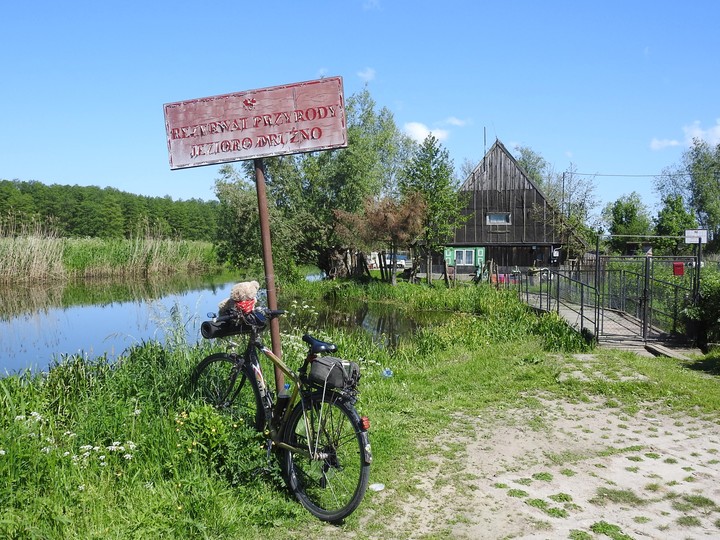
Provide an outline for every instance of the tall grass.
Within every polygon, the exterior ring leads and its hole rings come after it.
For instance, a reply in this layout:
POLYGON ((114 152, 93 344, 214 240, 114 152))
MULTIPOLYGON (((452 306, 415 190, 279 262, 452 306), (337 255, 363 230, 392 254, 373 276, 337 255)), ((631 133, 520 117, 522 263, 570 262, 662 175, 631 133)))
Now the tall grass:
POLYGON ((12 219, 0 220, 0 283, 6 283, 16 281, 34 281, 62 277, 65 273, 62 261, 64 246, 64 240, 58 237, 53 228, 37 221, 30 224, 19 224, 12 219))
POLYGON ((99 278, 135 277, 162 274, 187 273, 207 270, 216 267, 216 255, 213 245, 209 242, 174 240, 158 238, 148 235, 131 239, 60 238, 51 227, 37 223, 30 225, 17 225, 12 222, 5 221, 0 224, 0 283, 33 282, 75 278, 99 278))
MULTIPOLYGON (((222 349, 222 343, 186 344, 184 322, 193 318, 176 310, 169 313, 166 343, 148 342, 132 348, 117 362, 79 356, 62 357, 47 373, 14 375, 0 381, 0 538, 275 538, 366 537, 382 530, 382 520, 417 484, 413 476, 423 465, 419 441, 431 441, 460 413, 472 415, 489 406, 508 406, 524 400, 534 391, 564 395, 612 395, 614 400, 632 402, 672 399, 673 407, 712 411, 720 408, 715 381, 687 371, 670 360, 653 362, 628 355, 614 355, 611 362, 598 362, 593 369, 626 363, 649 379, 636 387, 611 376, 603 385, 583 381, 563 382, 558 376, 558 343, 548 342, 541 332, 562 336, 565 325, 560 319, 530 316, 517 298, 489 287, 447 291, 445 322, 425 329, 393 350, 379 348, 362 332, 327 331, 319 336, 338 342, 342 356, 360 362, 363 374, 358 408, 370 417, 373 452, 372 481, 390 486, 393 496, 377 499, 372 492, 342 528, 331 529, 320 524, 299 506, 282 486, 275 461, 268 461, 261 437, 217 411, 189 399, 185 384, 194 365, 208 352, 222 349), (383 376, 384 367, 392 370, 393 377, 383 376), (463 312, 453 310, 452 305, 464 306, 463 312)), ((344 295, 362 297, 373 295, 399 307, 408 300, 437 309, 444 297, 438 290, 343 286, 344 295)), ((306 328, 294 327, 283 336, 284 357, 291 367, 299 366, 300 337, 306 328)), ((310 298, 330 293, 335 287, 320 283, 294 290, 310 298)), ((578 350, 579 343, 561 340, 559 348, 564 353, 578 350)))
POLYGON ((157 274, 184 273, 206 270, 214 265, 215 257, 213 245, 207 242, 160 239, 150 237, 130 239, 99 239, 95 238, 67 239, 62 257, 63 265, 67 274, 74 277, 94 278, 98 277, 143 276, 157 274))

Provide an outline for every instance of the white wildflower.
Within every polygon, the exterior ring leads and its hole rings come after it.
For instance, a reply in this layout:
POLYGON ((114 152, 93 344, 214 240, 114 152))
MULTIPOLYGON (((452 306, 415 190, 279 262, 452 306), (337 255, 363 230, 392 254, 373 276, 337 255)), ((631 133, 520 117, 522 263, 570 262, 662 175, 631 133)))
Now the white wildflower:
POLYGON ((37 412, 34 411, 30 413, 30 416, 37 422, 42 421, 42 416, 37 412))
POLYGON ((70 455, 70 452, 69 451, 65 451, 63 454, 63 457, 66 457, 70 455))
POLYGON ((92 445, 82 445, 79 449, 84 452, 86 452, 92 449, 93 448, 92 445))
POLYGON ((126 453, 123 457, 127 460, 131 460, 133 456, 131 455, 133 454, 126 453))
POLYGON ((26 419, 25 415, 18 415, 15 417, 15 421, 24 421, 26 419))
POLYGON ((98 446, 94 446, 92 447, 93 451, 95 451, 96 452, 100 450, 100 447, 98 446))
POLYGON ((75 433, 71 431, 66 431, 65 430, 64 435, 71 438, 76 436, 76 433, 75 433))
POLYGON ((6 453, 6 451, 2 449, 0 449, 0 456, 4 456, 6 453))
POLYGON ((100 461, 104 461, 106 458, 106 456, 105 455, 102 455, 98 456, 98 458, 100 461))
POLYGON ((139 416, 141 413, 142 412, 141 409, 136 409, 133 411, 133 415, 135 416, 139 416))
POLYGON ((130 441, 126 441, 126 445, 129 450, 131 451, 135 450, 136 446, 136 445, 134 442, 130 441))
POLYGON ((90 456, 90 452, 88 450, 86 453, 85 451, 82 455, 83 458, 88 458, 90 456))
POLYGON ((84 491, 85 489, 85 484, 82 484, 78 486, 78 491, 84 491))
POLYGON ((101 461, 100 464, 100 466, 106 466, 107 464, 107 462, 103 461, 101 461))
POLYGON ((49 454, 52 449, 51 448, 51 447, 46 446, 41 449, 41 452, 48 454, 49 454))

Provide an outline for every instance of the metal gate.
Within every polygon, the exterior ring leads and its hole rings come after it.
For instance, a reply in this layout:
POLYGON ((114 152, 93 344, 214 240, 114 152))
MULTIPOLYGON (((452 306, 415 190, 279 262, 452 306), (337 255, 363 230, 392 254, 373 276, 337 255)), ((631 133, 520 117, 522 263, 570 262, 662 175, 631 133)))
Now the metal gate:
POLYGON ((697 258, 693 256, 672 257, 634 256, 600 256, 597 276, 601 310, 599 334, 607 337, 624 336, 634 333, 636 338, 646 340, 662 340, 687 337, 683 314, 684 310, 693 305, 697 292, 698 277, 697 258))

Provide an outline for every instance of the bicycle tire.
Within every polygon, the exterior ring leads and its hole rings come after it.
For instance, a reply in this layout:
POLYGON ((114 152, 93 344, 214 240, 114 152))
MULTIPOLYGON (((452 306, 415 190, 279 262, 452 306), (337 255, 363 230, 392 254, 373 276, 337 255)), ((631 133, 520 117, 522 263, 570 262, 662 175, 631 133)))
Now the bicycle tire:
POLYGON ((367 433, 360 428, 360 419, 354 407, 338 395, 331 393, 324 396, 316 395, 305 399, 305 407, 302 400, 293 409, 283 434, 285 444, 300 448, 316 448, 323 456, 313 459, 304 453, 285 449, 282 458, 283 473, 288 486, 302 505, 317 518, 332 523, 340 522, 358 507, 364 496, 368 484, 370 464, 367 458, 369 451, 367 433), (304 410, 307 414, 309 430, 306 426, 304 410))
POLYGON ((221 411, 229 413, 233 418, 258 431, 263 430, 264 416, 259 389, 251 367, 226 353, 216 353, 203 359, 196 367, 192 375, 191 382, 193 397, 199 399, 221 411))

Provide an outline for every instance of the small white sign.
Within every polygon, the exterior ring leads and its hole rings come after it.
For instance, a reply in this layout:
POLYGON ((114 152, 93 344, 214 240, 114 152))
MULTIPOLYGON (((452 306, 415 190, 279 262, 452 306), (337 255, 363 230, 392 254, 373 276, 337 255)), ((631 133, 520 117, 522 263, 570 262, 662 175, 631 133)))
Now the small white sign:
POLYGON ((707 243, 708 234, 708 230, 704 229, 690 229, 685 231, 685 244, 697 244, 699 239, 702 244, 707 243))

